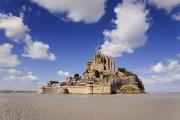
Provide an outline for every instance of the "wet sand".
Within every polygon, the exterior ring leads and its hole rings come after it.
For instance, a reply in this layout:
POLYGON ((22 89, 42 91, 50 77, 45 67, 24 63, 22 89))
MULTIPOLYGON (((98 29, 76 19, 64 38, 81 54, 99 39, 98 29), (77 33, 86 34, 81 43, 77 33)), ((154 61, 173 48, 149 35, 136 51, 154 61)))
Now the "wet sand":
POLYGON ((0 94, 0 120, 180 120, 180 93, 164 93, 133 95, 42 95, 31 93, 24 94, 18 93, 11 93, 7 94, 0 94))

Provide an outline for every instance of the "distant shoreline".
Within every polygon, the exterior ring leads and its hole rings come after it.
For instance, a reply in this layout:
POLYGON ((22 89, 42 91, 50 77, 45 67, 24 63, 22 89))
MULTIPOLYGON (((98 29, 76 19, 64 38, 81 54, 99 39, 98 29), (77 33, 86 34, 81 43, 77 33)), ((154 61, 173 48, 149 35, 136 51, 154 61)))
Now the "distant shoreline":
POLYGON ((35 93, 37 91, 31 91, 27 90, 29 91, 23 90, 0 90, 0 93, 35 93))
MULTIPOLYGON (((37 91, 33 90, 0 90, 0 93, 37 93, 37 91)), ((180 91, 176 91, 178 92, 145 92, 142 94, 157 94, 170 93, 176 93, 180 94, 180 91)), ((135 93, 133 94, 137 94, 139 93, 135 93)), ((118 93, 121 94, 123 93, 118 93)), ((78 95, 79 95, 79 94, 78 93, 78 95)), ((130 94, 129 93, 129 95, 130 95, 130 94)))

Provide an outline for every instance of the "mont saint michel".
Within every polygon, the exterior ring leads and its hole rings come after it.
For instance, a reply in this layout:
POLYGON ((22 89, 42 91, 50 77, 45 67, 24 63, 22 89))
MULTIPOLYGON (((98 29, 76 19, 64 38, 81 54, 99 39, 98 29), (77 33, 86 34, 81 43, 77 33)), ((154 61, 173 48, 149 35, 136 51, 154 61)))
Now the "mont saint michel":
POLYGON ((0 120, 180 120, 180 0, 0 0, 0 120))
POLYGON ((106 56, 101 52, 101 48, 99 47, 96 51, 96 52, 93 58, 86 63, 86 67, 85 71, 82 76, 76 73, 73 77, 69 77, 65 82, 51 81, 50 80, 47 86, 40 87, 38 92, 43 94, 44 93, 55 93, 74 94, 104 94, 125 93, 143 93, 144 91, 144 86, 142 82, 137 75, 129 71, 128 71, 124 68, 120 68, 119 67, 117 71, 116 68, 115 62, 111 56, 106 56))

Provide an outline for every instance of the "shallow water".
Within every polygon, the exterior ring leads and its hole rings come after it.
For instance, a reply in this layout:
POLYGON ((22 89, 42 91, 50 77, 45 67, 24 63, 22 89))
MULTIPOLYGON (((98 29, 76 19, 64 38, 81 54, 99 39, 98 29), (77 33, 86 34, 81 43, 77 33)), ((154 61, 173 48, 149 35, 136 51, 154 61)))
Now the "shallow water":
POLYGON ((6 94, 0 94, 0 120, 180 120, 180 93, 159 93, 147 94, 125 95, 49 95, 51 94, 45 95, 30 93, 24 94, 18 93, 10 93, 6 94))

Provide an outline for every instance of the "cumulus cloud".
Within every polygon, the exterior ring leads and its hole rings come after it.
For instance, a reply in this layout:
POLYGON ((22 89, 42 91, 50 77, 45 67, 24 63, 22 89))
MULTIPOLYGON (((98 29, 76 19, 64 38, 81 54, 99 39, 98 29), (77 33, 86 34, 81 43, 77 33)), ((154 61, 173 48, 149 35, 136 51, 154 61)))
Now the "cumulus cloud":
POLYGON ((162 63, 159 63, 151 67, 152 71, 158 73, 166 71, 165 70, 165 69, 162 63))
POLYGON ((167 67, 167 71, 169 72, 170 71, 176 71, 180 70, 180 64, 178 60, 173 60, 170 62, 169 63, 167 67))
POLYGON ((64 70, 59 70, 57 73, 58 76, 66 77, 71 75, 70 74, 69 72, 62 71, 64 70))
POLYGON ((159 63, 151 67, 151 69, 152 71, 157 73, 168 72, 179 71, 180 69, 180 64, 178 60, 171 60, 171 62, 170 60, 166 66, 161 63, 159 63))
MULTIPOLYGON (((180 12, 176 14, 174 14, 172 15, 172 19, 179 21, 180 21, 180 12)), ((179 39, 180 39, 180 38, 179 37, 179 39)))
POLYGON ((32 58, 33 59, 41 59, 53 61, 57 59, 56 58, 54 54, 49 52, 50 47, 49 46, 48 44, 45 44, 39 41, 33 41, 30 35, 26 35, 25 40, 25 42, 27 46, 25 47, 25 51, 23 55, 23 56, 32 58))
POLYGON ((36 76, 31 72, 26 72, 28 73, 21 74, 11 75, 4 77, 4 79, 5 81, 18 83, 21 82, 19 83, 32 82, 38 82, 39 81, 37 76, 36 76))
POLYGON ((174 8, 179 5, 180 5, 180 0, 149 0, 149 4, 156 6, 158 9, 163 9, 167 11, 167 12, 171 12, 173 8, 174 8))
POLYGON ((78 22, 82 21, 86 23, 93 23, 99 21, 102 16, 104 15, 105 11, 105 6, 106 0, 32 0, 32 2, 36 3, 40 6, 46 9, 50 12, 56 14, 61 14, 66 15, 66 19, 70 20, 74 22, 78 22))
POLYGON ((141 76, 141 77, 143 81, 146 85, 158 84, 173 83, 180 82, 180 74, 179 73, 177 74, 169 74, 161 75, 157 75, 147 76, 149 77, 145 76, 141 76))
POLYGON ((23 18, 21 17, 13 16, 12 14, 6 15, 8 14, 1 14, 0 12, 0 29, 3 29, 5 32, 5 36, 17 42, 20 40, 24 39, 26 33, 30 31, 28 27, 28 26, 23 23, 23 18))
POLYGON ((153 73, 151 73, 148 75, 142 75, 141 77, 144 83, 148 85, 151 84, 158 84, 171 83, 175 83, 180 82, 180 62, 177 60, 172 60, 168 61, 166 65, 164 65, 161 63, 159 63, 155 65, 150 68, 153 73))
POLYGON ((32 37, 29 34, 30 30, 27 25, 25 25, 23 21, 23 17, 21 17, 13 16, 12 14, 6 15, 8 14, 1 14, 0 12, 0 29, 3 29, 5 32, 6 37, 7 37, 17 42, 21 41, 20 40, 24 42, 25 44, 24 52, 23 56, 32 58, 33 59, 38 59, 54 61, 56 59, 55 55, 49 52, 50 47, 49 46, 48 44, 44 44, 43 42, 37 41, 33 41, 32 37))
POLYGON ((10 44, 7 43, 0 45, 0 67, 13 67, 19 64, 20 62, 18 59, 17 55, 12 54, 12 50, 13 46, 10 44))
POLYGON ((0 68, 0 73, 2 74, 15 75, 21 74, 21 71, 17 70, 13 68, 8 69, 2 68, 0 68))
POLYGON ((118 5, 114 10, 114 11, 116 14, 116 19, 112 21, 115 26, 115 28, 111 30, 104 30, 103 35, 104 33, 105 40, 102 46, 102 52, 107 55, 113 56, 114 57, 118 57, 122 55, 122 53, 126 52, 127 53, 133 53, 135 49, 144 45, 146 41, 147 38, 146 33, 149 27, 148 16, 148 10, 145 10, 145 6, 144 3, 140 2, 132 2, 132 0, 123 0, 123 3, 118 5))
POLYGON ((9 76, 3 79, 6 81, 13 82, 30 82, 37 81, 37 77, 33 75, 21 76, 16 76, 10 75, 12 76, 9 76))

